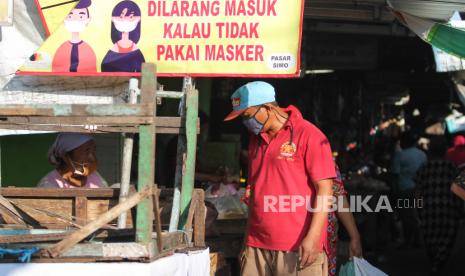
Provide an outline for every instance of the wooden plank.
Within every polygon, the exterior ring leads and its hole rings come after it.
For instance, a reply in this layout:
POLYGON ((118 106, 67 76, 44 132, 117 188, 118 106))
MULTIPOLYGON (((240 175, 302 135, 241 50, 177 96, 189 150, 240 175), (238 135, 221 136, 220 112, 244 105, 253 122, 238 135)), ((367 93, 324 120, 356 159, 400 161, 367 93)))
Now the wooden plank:
POLYGON ((87 208, 87 204, 88 202, 86 197, 85 197, 80 196, 75 198, 74 207, 75 211, 75 215, 77 218, 79 223, 82 224, 86 224, 88 219, 87 217, 88 213, 87 208))
MULTIPOLYGON (((62 231, 59 233, 37 234, 26 234, 4 235, 0 235, 0 244, 25 243, 29 243, 34 242, 34 243, 55 241, 59 241, 67 237, 71 233, 76 230, 72 230, 70 231, 62 231)), ((103 230, 96 234, 95 239, 101 239, 125 237, 129 237, 134 235, 134 229, 119 229, 117 230, 103 230)))
POLYGON ((156 188, 153 195, 153 205, 154 209, 153 210, 155 221, 156 232, 157 236, 156 240, 158 252, 161 252, 163 247, 161 225, 160 208, 159 199, 160 189, 156 188))
MULTIPOLYGON (((75 227, 80 228, 82 224, 75 222, 75 218, 71 215, 67 215, 57 214, 56 212, 46 209, 42 207, 32 207, 31 204, 20 203, 16 200, 10 200, 26 217, 31 218, 33 214, 37 214, 43 217, 48 218, 58 224, 63 224, 67 226, 75 227)), ((33 224, 37 224, 41 225, 39 221, 35 220, 33 224)))
MULTIPOLYGON (((156 68, 155 64, 145 63, 142 66, 141 90, 141 104, 152 105, 153 108, 156 108, 155 101, 155 95, 157 82, 156 73, 156 68)), ((152 117, 157 112, 153 109, 151 113, 152 117)))
MULTIPOLYGON (((81 116, 55 117, 50 117, 44 116, 38 117, 16 116, 11 116, 9 117, 0 117, 0 124, 55 124, 64 125, 68 124, 77 125, 93 124, 98 125, 112 125, 119 126, 139 124, 152 124, 154 120, 153 116, 134 116, 112 117, 81 116)), ((181 118, 177 117, 160 116, 155 118, 155 124, 157 127, 178 128, 182 127, 181 118)))
MULTIPOLYGON (((12 124, 46 124, 69 125, 82 125, 86 124, 103 125, 125 125, 144 124, 148 124, 153 122, 153 117, 145 116, 135 116, 113 117, 97 117, 93 116, 89 117, 85 116, 53 117, 41 116, 37 117, 12 116, 8 117, 0 118, 0 123, 3 124, 11 123, 12 124)), ((173 120, 169 120, 169 122, 173 122, 173 120)))
MULTIPOLYGON (((143 125, 139 126, 139 149, 138 172, 138 180, 137 187, 138 191, 141 191, 147 187, 151 187, 153 185, 155 177, 155 147, 156 137, 155 133, 156 129, 154 124, 150 125, 143 125)), ((142 243, 147 244, 152 241, 153 217, 153 203, 151 198, 146 198, 137 205, 136 228, 136 241, 142 243)), ((154 64, 143 63, 142 68, 141 91, 141 102, 144 103, 150 102, 154 103, 157 80, 156 75, 156 69, 154 64)), ((153 116, 156 116, 156 103, 153 106, 153 116)))
POLYGON ((205 246, 205 227, 206 211, 206 207, 204 203, 205 196, 204 195, 204 191, 201 189, 197 189, 193 192, 197 194, 196 201, 196 205, 194 215, 194 234, 193 232, 194 240, 194 246, 200 247, 205 246))
POLYGON ((11 223, 26 226, 24 219, 21 215, 11 203, 7 199, 0 195, 0 214, 3 219, 6 223, 11 223))
POLYGON ((185 227, 185 231, 189 234, 189 241, 191 241, 192 240, 193 226, 194 215, 196 211, 196 206, 197 208, 198 200, 197 198, 199 194, 194 191, 192 195, 191 203, 189 207, 189 210, 187 219, 185 227))
POLYGON ((39 223, 43 223, 58 224, 65 225, 64 221, 57 221, 57 218, 52 217, 42 212, 35 211, 31 208, 36 208, 64 217, 68 217, 72 214, 73 206, 73 199, 46 199, 36 198, 32 200, 31 199, 17 198, 14 199, 10 198, 8 199, 14 203, 12 204, 18 204, 18 210, 20 210, 22 214, 31 218, 39 223), (23 207, 28 205, 28 208, 23 207))
POLYGON ((153 103, 142 103, 140 104, 91 104, 87 105, 77 104, 56 104, 50 105, 51 104, 20 105, 0 105, 0 117, 3 116, 152 116, 153 103))
MULTIPOLYGON (((129 133, 138 133, 140 129, 136 126, 118 127, 98 126, 97 129, 86 129, 84 125, 80 126, 74 126, 60 125, 62 126, 54 125, 34 125, 2 124, 0 121, 0 129, 22 130, 41 131, 64 132, 92 133, 118 133, 122 132, 129 133)), ((185 133, 185 128, 157 127, 156 129, 156 133, 161 134, 179 134, 185 133)))
MULTIPOLYGON (((106 212, 118 204, 118 198, 114 198, 110 200, 106 199, 94 199, 88 200, 87 205, 87 217, 88 221, 91 221, 96 219, 102 214, 106 212)), ((126 222, 127 227, 129 228, 133 227, 133 222, 132 213, 128 211, 128 214, 126 222)), ((110 224, 116 223, 116 221, 111 221, 110 224)))
MULTIPOLYGON (((106 212, 118 203, 117 197, 107 198, 87 198, 81 197, 58 198, 22 197, 9 197, 9 199, 18 204, 18 210, 20 210, 22 217, 34 224, 49 228, 58 228, 70 225, 69 221, 76 221, 76 225, 80 226, 85 224, 82 218, 86 218, 87 221, 96 219, 102 214, 106 212), (76 206, 77 203, 84 207, 76 206), (37 211, 32 208, 35 208, 42 211, 37 211), (57 220, 57 218, 61 218, 61 220, 57 220), (68 222, 62 220, 66 219, 68 222), (87 203, 83 203, 85 200, 87 203), (48 214, 53 214, 52 216, 48 214)), ((127 220, 128 227, 132 227, 132 215, 130 211, 127 220)), ((7 223, 17 223, 13 222, 7 221, 7 223)), ((10 225, 3 227, 12 227, 10 225)))
POLYGON ((223 253, 221 252, 213 252, 215 253, 210 253, 210 275, 213 276, 214 276, 216 272, 223 268, 225 265, 226 267, 226 261, 223 253))
POLYGON ((142 200, 146 198, 153 193, 152 186, 146 185, 141 191, 136 193, 132 195, 125 201, 117 205, 107 212, 101 215, 98 219, 91 222, 86 225, 82 228, 76 231, 55 245, 43 251, 42 253, 54 258, 62 255, 71 248, 89 235, 97 230, 104 225, 117 218, 119 214, 128 210, 138 204, 142 200))
MULTIPOLYGON (((126 245, 131 246, 136 243, 110 243, 120 248, 119 250, 121 254, 112 257, 108 250, 104 254, 104 243, 81 243, 75 245, 68 251, 64 253, 61 257, 52 259, 47 256, 33 256, 31 262, 44 262, 48 263, 61 262, 85 262, 101 260, 108 261, 112 260, 119 261, 127 261, 136 260, 134 261, 148 260, 146 256, 138 258, 129 257, 127 253, 125 256, 123 250, 126 245), (103 257, 106 253, 107 257, 103 257)), ((175 249, 183 249, 187 247, 185 236, 185 233, 179 231, 170 233, 166 232, 162 233, 162 237, 164 241, 163 247, 163 251, 157 253, 149 260, 153 260, 162 256, 173 253, 175 249)), ((25 248, 29 248, 33 246, 43 249, 51 248, 49 243, 38 243, 32 244, 25 242, 22 243, 12 243, 8 245, 8 248, 14 249, 25 248)), ((128 230, 121 230, 109 230, 109 232, 115 232, 111 234, 113 236, 118 234, 123 235, 133 234, 134 233, 124 233, 128 230)), ((156 250, 155 245, 151 243, 146 247, 150 255, 150 251, 156 250)), ((18 259, 9 259, 9 262, 18 262, 18 259)), ((1 263, 5 259, 0 259, 1 263)), ((98 238, 101 235, 97 235, 98 238)))
POLYGON ((194 186, 195 168, 197 145, 197 141, 196 126, 198 118, 198 91, 191 87, 188 87, 186 91, 186 107, 187 111, 186 118, 186 133, 187 145, 186 156, 182 178, 181 200, 180 209, 179 229, 183 229, 186 223, 194 186))
POLYGON ((8 187, 0 188, 0 194, 7 198, 14 197, 20 197, 24 198, 28 197, 39 198, 71 198, 76 197, 99 198, 117 198, 119 194, 119 189, 105 188, 94 189, 92 188, 78 188, 68 189, 46 188, 28 188, 8 187))

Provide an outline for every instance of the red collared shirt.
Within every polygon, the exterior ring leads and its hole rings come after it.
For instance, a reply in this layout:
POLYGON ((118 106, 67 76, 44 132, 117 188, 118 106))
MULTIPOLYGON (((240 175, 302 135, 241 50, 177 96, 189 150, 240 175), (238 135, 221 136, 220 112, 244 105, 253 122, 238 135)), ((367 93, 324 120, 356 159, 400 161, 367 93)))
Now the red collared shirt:
MULTIPOLYGON (((311 205, 316 193, 314 183, 326 179, 332 179, 336 177, 335 167, 329 142, 323 133, 311 123, 303 119, 301 113, 293 106, 289 106, 285 111, 290 115, 288 121, 278 133, 275 138, 270 141, 267 135, 262 133, 258 136, 252 135, 249 146, 249 182, 252 188, 253 207, 250 212, 247 245, 265 249, 285 251, 296 251, 300 245, 302 240, 308 232, 313 213, 308 211, 307 204, 311 205)), ((321 248, 323 249, 326 240, 327 230, 325 225, 321 235, 321 248)))

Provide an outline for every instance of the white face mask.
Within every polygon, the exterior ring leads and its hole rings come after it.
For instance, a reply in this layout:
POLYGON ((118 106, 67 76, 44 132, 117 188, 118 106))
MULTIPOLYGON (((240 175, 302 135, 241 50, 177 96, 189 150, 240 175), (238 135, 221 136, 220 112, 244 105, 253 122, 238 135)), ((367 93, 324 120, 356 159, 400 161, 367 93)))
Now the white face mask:
POLYGON ((83 32, 86 26, 86 22, 79 21, 73 20, 65 20, 64 23, 66 29, 70 32, 83 32))
POLYGON ((121 32, 130 32, 137 28, 137 23, 138 25, 139 21, 125 21, 115 20, 113 21, 116 29, 121 32))

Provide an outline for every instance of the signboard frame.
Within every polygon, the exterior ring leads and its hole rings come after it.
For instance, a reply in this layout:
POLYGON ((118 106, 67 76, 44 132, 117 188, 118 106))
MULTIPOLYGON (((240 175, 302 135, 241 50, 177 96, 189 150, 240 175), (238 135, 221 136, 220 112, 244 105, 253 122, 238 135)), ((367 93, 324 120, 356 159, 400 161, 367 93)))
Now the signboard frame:
MULTIPOLYGON (((244 65, 240 65, 244 60, 239 59, 240 62, 235 65, 239 70, 236 72, 232 66, 222 72, 215 72, 213 68, 223 68, 219 64, 227 62, 226 59, 212 60, 205 56, 203 60, 193 61, 176 60, 165 58, 159 59, 158 55, 156 59, 147 60, 159 64, 160 71, 158 73, 159 76, 179 77, 191 76, 189 77, 244 77, 267 78, 291 78, 300 77, 301 69, 301 52, 303 21, 305 0, 296 0, 295 7, 300 7, 298 25, 297 21, 293 24, 295 32, 292 36, 296 43, 288 48, 281 46, 274 48, 273 43, 272 45, 258 61, 249 61, 257 63, 252 67, 246 66, 247 60, 244 65), (275 63, 280 63, 281 57, 287 58, 291 60, 288 65, 287 70, 279 69, 281 67, 275 67, 275 63), (175 67, 168 64, 183 63, 189 64, 184 67, 175 67), (206 67, 192 66, 193 63, 204 63, 206 67), (168 70, 161 70, 163 63, 167 65, 168 70), (242 70, 249 67, 251 70, 242 70)), ((72 76, 141 76, 140 72, 103 72, 104 70, 99 68, 100 60, 98 54, 97 71, 93 72, 81 73, 61 71, 35 70, 29 70, 36 67, 25 66, 16 73, 20 75, 49 75, 72 76)), ((53 27, 48 24, 39 0, 35 0, 40 16, 47 34, 53 38, 53 27)), ((46 7, 47 8, 74 3, 79 3, 78 0, 67 1, 63 0, 46 7)), ((267 30, 267 35, 262 42, 265 46, 269 44, 269 30, 267 30)), ((237 42, 240 47, 244 42, 240 41, 231 43, 233 46, 237 42)), ((223 46, 226 50, 226 41, 223 46)), ((53 58, 53 52, 49 53, 53 58)), ((250 44, 256 43, 252 40, 250 44)), ((164 43, 170 44, 170 41, 164 43)))

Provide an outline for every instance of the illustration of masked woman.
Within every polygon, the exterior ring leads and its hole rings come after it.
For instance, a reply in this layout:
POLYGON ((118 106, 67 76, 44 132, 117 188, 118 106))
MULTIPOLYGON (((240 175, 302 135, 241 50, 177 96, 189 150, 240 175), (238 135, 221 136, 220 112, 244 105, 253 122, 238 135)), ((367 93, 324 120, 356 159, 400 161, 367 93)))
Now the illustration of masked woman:
POLYGON ((141 64, 146 61, 140 49, 138 49, 137 44, 140 38, 141 26, 141 12, 139 7, 132 1, 126 0, 117 4, 112 11, 111 36, 114 45, 107 53, 102 62, 101 69, 102 72, 141 72, 141 64))

